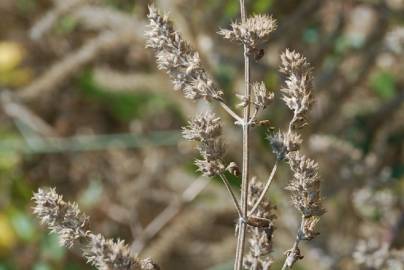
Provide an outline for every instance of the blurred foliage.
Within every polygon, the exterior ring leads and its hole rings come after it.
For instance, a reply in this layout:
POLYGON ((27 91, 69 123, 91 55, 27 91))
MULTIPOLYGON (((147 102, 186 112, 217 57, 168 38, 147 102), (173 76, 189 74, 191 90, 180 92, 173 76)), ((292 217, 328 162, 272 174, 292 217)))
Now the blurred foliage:
MULTIPOLYGON (((144 226, 168 204, 167 194, 180 194, 197 175, 193 161, 195 151, 178 139, 180 128, 190 116, 211 106, 204 102, 190 103, 172 91, 172 85, 166 83, 165 77, 154 69, 155 64, 143 43, 136 40, 128 44, 97 51, 94 58, 66 75, 67 79, 32 99, 15 98, 52 128, 53 134, 49 137, 29 131, 40 139, 21 130, 21 121, 10 116, 2 108, 0 115, 0 270, 32 269, 37 270, 60 269, 69 270, 92 269, 79 258, 76 250, 68 251, 58 245, 58 239, 37 223, 31 213, 31 194, 40 186, 55 186, 68 198, 76 201, 90 215, 96 230, 110 236, 120 236, 129 242, 136 237, 135 218, 144 226), (98 67, 107 68, 128 78, 137 73, 157 75, 151 79, 160 81, 150 89, 137 88, 113 89, 99 83, 94 74, 98 67), (137 182, 151 189, 138 191, 137 182), (132 218, 129 222, 124 218, 128 212, 132 218)), ((361 269, 353 263, 352 256, 356 242, 370 234, 391 236, 397 218, 403 211, 404 185, 403 132, 403 54, 393 54, 386 44, 386 36, 391 30, 404 25, 404 9, 395 7, 400 1, 387 0, 347 1, 296 1, 254 0, 248 1, 250 13, 270 12, 279 21, 279 29, 269 41, 263 61, 253 63, 253 79, 264 81, 268 89, 275 92, 277 99, 261 117, 270 119, 270 126, 284 128, 290 114, 279 100, 282 79, 277 69, 280 51, 287 47, 303 52, 315 66, 316 102, 307 134, 323 136, 328 140, 313 143, 304 151, 320 162, 328 211, 320 225, 321 235, 318 241, 301 249, 306 259, 293 269, 361 269), (355 200, 363 189, 370 192, 366 201, 355 200), (371 200, 380 197, 381 203, 375 205, 371 200)), ((121 27, 88 28, 69 11, 58 14, 55 22, 37 42, 30 39, 30 28, 64 0, 0 0, 0 87, 17 96, 65 59, 65 55, 77 52, 100 34, 118 31, 121 27)), ((216 36, 217 29, 238 20, 239 2, 234 0, 180 1, 159 1, 173 16, 175 24, 186 30, 194 45, 199 47, 203 61, 213 67, 215 78, 228 96, 242 88, 242 56, 238 45, 230 44, 216 36)), ((166 269, 178 269, 178 264, 192 265, 192 269, 232 270, 233 245, 225 245, 224 237, 233 237, 234 215, 208 221, 202 228, 191 224, 200 220, 193 218, 184 223, 191 225, 184 237, 172 244, 172 251, 161 254, 166 269)), ((279 216, 275 247, 278 258, 292 240, 294 213, 290 211, 289 202, 283 188, 290 175, 282 167, 270 193, 271 199, 285 214, 279 216)), ((268 127, 258 127, 252 141, 255 154, 252 159, 258 175, 263 177, 273 159, 267 139, 268 127)), ((149 1, 117 0, 101 0, 97 5, 111 11, 144 19, 149 1)), ((204 202, 227 205, 229 202, 218 179, 213 179, 204 202)), ((226 143, 228 157, 239 162, 239 135, 229 128, 226 143)), ((231 184, 236 188, 240 186, 239 178, 228 174, 231 184)), ((403 241, 398 236, 396 246, 402 249, 403 241)), ((203 208, 198 201, 193 203, 194 209, 203 208)), ((280 269, 280 260, 274 263, 274 269, 280 269)), ((224 124, 227 130, 231 123, 228 118, 224 124)), ((233 106, 239 99, 231 97, 233 106)), ((142 28, 130 30, 144 32, 142 28)))

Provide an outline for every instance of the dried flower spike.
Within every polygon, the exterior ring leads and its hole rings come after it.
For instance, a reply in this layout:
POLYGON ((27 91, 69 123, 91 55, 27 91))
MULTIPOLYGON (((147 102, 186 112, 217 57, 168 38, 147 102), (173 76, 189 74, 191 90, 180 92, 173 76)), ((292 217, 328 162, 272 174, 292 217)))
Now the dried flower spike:
POLYGON ((279 132, 273 135, 269 135, 267 138, 271 145, 272 149, 273 152, 278 160, 285 160, 287 157, 288 153, 295 151, 299 149, 302 142, 301 136, 294 132, 285 133, 281 132, 279 132))
POLYGON ((40 219, 42 223, 44 223, 54 232, 58 234, 61 244, 69 248, 76 242, 80 245, 83 251, 83 255, 87 260, 87 262, 93 265, 99 270, 159 270, 159 267, 149 259, 139 259, 132 253, 122 240, 114 241, 110 239, 106 239, 100 235, 95 235, 91 232, 85 229, 88 225, 88 217, 79 210, 76 203, 64 202, 62 196, 56 193, 55 189, 40 189, 34 194, 33 199, 35 203, 34 212, 40 219))
POLYGON ((231 30, 224 29, 220 29, 218 33, 226 39, 234 40, 239 42, 247 46, 250 50, 255 48, 262 42, 266 41, 268 38, 270 33, 276 29, 277 25, 276 20, 270 16, 266 15, 257 15, 248 18, 245 22, 237 23, 233 23, 231 26, 231 30))
POLYGON ((101 235, 91 235, 90 243, 88 249, 84 255, 91 264, 100 270, 108 270, 112 269, 117 270, 138 270, 158 269, 158 267, 148 259, 144 260, 140 260, 135 257, 131 252, 127 245, 121 240, 114 241, 110 239, 106 239, 101 235))
POLYGON ((305 57, 299 53, 286 49, 281 55, 281 66, 280 71, 285 74, 301 74, 310 70, 310 66, 305 57))
POLYGON ((283 100, 289 108, 294 114, 289 129, 296 128, 297 124, 303 125, 305 121, 304 117, 306 113, 310 108, 312 104, 312 97, 311 93, 312 87, 312 78, 311 69, 305 57, 293 51, 286 50, 281 56, 281 64, 280 71, 287 76, 284 87, 280 90, 283 92, 283 100))
MULTIPOLYGON (((266 220, 267 222, 265 227, 260 227, 248 226, 249 240, 249 252, 245 256, 243 262, 245 269, 256 270, 254 269, 268 270, 273 262, 269 255, 272 251, 272 240, 275 227, 273 222, 276 217, 272 212, 275 208, 268 200, 263 200, 257 209, 254 213, 254 218, 259 219, 266 220)), ((249 186, 249 194, 248 205, 250 209, 255 205, 260 195, 264 189, 264 185, 260 182, 256 181, 256 178, 253 178, 249 186)))
POLYGON ((148 29, 145 34, 146 36, 146 47, 154 49, 159 69, 166 71, 170 77, 176 90, 181 89, 187 99, 198 99, 203 98, 209 100, 222 100, 223 92, 218 89, 210 78, 205 70, 201 66, 201 61, 198 53, 192 50, 189 44, 183 40, 180 34, 174 30, 173 26, 166 16, 161 16, 154 6, 149 6, 149 12, 148 16, 149 22, 148 29))
POLYGON ((293 179, 286 188, 288 190, 292 192, 292 201, 296 208, 301 211, 302 215, 306 218, 309 218, 313 216, 321 216, 326 212, 322 206, 320 191, 320 180, 318 174, 318 164, 302 155, 298 151, 288 154, 289 164, 293 172, 293 179))
POLYGON ((210 176, 218 175, 226 169, 222 161, 222 157, 224 154, 224 147, 220 137, 222 131, 221 120, 212 113, 205 113, 197 116, 188 122, 188 126, 183 128, 182 134, 186 139, 198 141, 200 142, 198 149, 202 157, 202 159, 194 161, 202 175, 210 176))
POLYGON ((77 204, 63 201, 63 197, 56 193, 55 189, 43 190, 45 189, 39 189, 37 193, 34 194, 33 199, 35 203, 35 207, 33 209, 34 214, 38 216, 42 223, 48 226, 52 233, 58 234, 61 245, 65 246, 69 248, 73 246, 75 240, 86 236, 88 232, 86 229, 88 225, 88 217, 79 211, 77 204))
POLYGON ((215 138, 221 135, 222 129, 221 123, 219 117, 212 113, 204 113, 206 114, 201 114, 194 118, 188 122, 188 126, 183 128, 182 133, 184 138, 189 140, 204 141, 215 138))

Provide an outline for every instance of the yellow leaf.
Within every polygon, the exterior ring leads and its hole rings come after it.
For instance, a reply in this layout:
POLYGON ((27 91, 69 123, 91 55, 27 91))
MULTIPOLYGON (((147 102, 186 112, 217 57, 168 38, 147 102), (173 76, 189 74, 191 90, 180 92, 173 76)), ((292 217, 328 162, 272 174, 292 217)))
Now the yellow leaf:
POLYGON ((15 233, 10 224, 8 218, 4 214, 0 214, 0 253, 4 253, 10 250, 16 243, 16 237, 15 233))
POLYGON ((0 72, 9 71, 15 68, 22 62, 24 55, 24 51, 22 47, 17 43, 13 42, 9 42, 5 41, 6 42, 0 42, 0 72))

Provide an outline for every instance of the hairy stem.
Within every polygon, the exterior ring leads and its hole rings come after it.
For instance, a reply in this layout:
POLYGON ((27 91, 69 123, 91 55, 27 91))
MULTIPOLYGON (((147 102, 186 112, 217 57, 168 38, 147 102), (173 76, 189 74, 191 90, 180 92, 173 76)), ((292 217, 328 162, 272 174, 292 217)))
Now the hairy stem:
MULTIPOLYGON (((247 205, 248 193, 249 171, 249 125, 248 125, 250 118, 250 92, 251 94, 250 85, 250 60, 248 54, 248 49, 246 45, 244 45, 245 85, 245 91, 244 95, 247 100, 247 105, 244 109, 243 114, 243 140, 242 173, 241 196, 241 201, 242 213, 245 218, 248 212, 247 205)), ((243 261, 244 250, 246 234, 246 224, 243 219, 239 219, 238 236, 236 255, 236 259, 234 269, 237 270, 241 270, 243 261)), ((244 0, 240 0, 240 4, 241 18, 242 22, 246 22, 246 15, 245 4, 244 0)))
POLYGON ((248 214, 248 216, 252 215, 258 207, 262 201, 269 188, 272 181, 276 172, 278 165, 278 159, 275 163, 270 175, 267 181, 263 190, 255 204, 251 209, 248 214))

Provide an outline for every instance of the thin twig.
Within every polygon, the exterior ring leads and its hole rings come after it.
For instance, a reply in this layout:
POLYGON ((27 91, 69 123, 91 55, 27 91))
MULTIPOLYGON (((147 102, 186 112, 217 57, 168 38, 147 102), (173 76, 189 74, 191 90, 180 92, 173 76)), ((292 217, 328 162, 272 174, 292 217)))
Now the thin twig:
POLYGON ((287 265, 289 264, 293 265, 299 258, 289 258, 290 254, 294 254, 297 250, 299 248, 299 244, 301 240, 302 240, 300 236, 302 232, 302 228, 304 223, 304 217, 302 216, 301 222, 299 226, 297 234, 292 249, 288 250, 287 253, 288 253, 286 258, 282 267, 282 270, 286 270, 291 268, 287 265), (290 259, 293 262, 289 262, 290 259))
POLYGON ((258 108, 256 106, 250 118, 248 125, 251 125, 255 120, 258 112, 258 108))
POLYGON ((239 217, 243 217, 243 215, 239 204, 237 198, 234 193, 225 175, 224 174, 220 174, 220 177, 225 185, 231 196, 234 204, 237 210, 239 217))
POLYGON ((262 201, 269 188, 272 181, 276 172, 278 165, 278 161, 277 159, 273 167, 270 175, 267 181, 263 190, 255 204, 252 208, 248 214, 248 216, 252 215, 258 207, 262 201))
MULTIPOLYGON (((241 200, 242 212, 243 216, 247 216, 248 207, 247 202, 248 197, 249 167, 249 125, 248 125, 250 117, 250 73, 250 60, 248 54, 248 49, 246 45, 244 45, 244 55, 245 77, 245 91, 244 95, 247 100, 247 105, 244 109, 243 114, 243 146, 242 169, 242 177, 241 196, 241 200)), ((246 223, 241 219, 239 220, 238 239, 237 244, 236 259, 234 269, 237 270, 241 270, 243 261, 244 249, 246 234, 246 223)), ((242 22, 245 22, 247 18, 246 15, 245 2, 244 0, 240 0, 240 4, 241 18, 242 22)))
POLYGON ((199 179, 195 181, 183 192, 181 196, 180 201, 174 200, 156 217, 150 222, 142 232, 142 237, 135 241, 132 245, 131 249, 136 253, 140 253, 150 240, 154 238, 179 212, 183 209, 186 204, 194 200, 205 188, 210 182, 209 180, 201 176, 199 179))
POLYGON ((243 119, 229 107, 223 102, 221 101, 219 102, 223 109, 225 109, 229 114, 230 115, 239 123, 243 123, 243 119))

